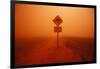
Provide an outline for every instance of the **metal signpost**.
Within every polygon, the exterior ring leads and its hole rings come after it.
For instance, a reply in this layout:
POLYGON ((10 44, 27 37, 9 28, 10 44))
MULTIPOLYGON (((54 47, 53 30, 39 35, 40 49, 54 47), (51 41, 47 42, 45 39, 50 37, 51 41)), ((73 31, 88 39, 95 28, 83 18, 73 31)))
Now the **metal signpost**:
POLYGON ((59 32, 62 32, 62 27, 58 26, 64 21, 59 17, 61 16, 56 16, 53 20, 53 21, 56 25, 54 28, 54 32, 57 32, 57 48, 59 48, 59 32))

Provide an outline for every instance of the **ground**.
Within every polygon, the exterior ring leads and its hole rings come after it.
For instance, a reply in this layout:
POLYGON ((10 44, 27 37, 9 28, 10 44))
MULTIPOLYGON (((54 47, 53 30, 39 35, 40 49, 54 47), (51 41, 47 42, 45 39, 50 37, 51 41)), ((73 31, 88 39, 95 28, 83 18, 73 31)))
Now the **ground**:
POLYGON ((59 46, 57 46, 57 42, 56 38, 32 38, 28 39, 30 38, 25 39, 27 38, 21 39, 16 39, 15 42, 15 60, 16 66, 30 65, 34 64, 32 65, 37 64, 47 64, 58 63, 62 63, 67 62, 65 63, 72 62, 76 62, 91 61, 94 59, 95 59, 94 52, 94 40, 92 39, 86 38, 82 38, 66 37, 62 37, 64 38, 59 38, 60 42, 59 40, 59 46))

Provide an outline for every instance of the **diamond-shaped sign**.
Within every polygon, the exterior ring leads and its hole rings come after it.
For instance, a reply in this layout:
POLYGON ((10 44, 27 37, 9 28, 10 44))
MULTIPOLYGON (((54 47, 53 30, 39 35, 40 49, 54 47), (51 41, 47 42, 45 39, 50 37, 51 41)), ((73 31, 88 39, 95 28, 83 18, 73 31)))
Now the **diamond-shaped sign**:
POLYGON ((53 20, 53 21, 56 25, 60 25, 63 21, 60 17, 61 16, 56 16, 53 20))

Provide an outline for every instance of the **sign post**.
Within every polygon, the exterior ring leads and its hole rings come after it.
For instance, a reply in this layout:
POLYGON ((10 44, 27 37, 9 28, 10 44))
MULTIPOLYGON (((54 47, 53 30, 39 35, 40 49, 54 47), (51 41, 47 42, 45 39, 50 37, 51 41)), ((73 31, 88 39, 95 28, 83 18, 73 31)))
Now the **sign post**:
POLYGON ((59 48, 59 32, 57 32, 57 48, 59 48))
POLYGON ((56 25, 56 27, 54 27, 54 32, 57 32, 57 48, 59 48, 59 32, 62 32, 62 27, 58 26, 64 21, 59 17, 61 16, 56 16, 53 20, 53 21, 56 25))

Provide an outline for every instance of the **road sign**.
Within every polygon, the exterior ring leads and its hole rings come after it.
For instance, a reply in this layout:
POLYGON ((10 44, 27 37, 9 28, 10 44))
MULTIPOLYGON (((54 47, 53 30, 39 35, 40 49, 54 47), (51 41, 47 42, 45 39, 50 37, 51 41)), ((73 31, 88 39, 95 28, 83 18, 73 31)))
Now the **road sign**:
POLYGON ((59 32, 62 32, 62 27, 59 26, 63 21, 60 17, 61 16, 56 16, 53 20, 53 22, 58 26, 55 27, 54 28, 54 32, 57 32, 57 49, 59 46, 59 32))
POLYGON ((56 16, 53 20, 53 21, 57 26, 61 24, 63 21, 60 17, 61 16, 56 16))
POLYGON ((57 27, 59 26, 55 27, 54 28, 54 32, 62 32, 62 27, 57 27))

